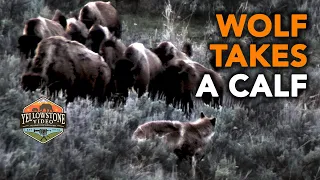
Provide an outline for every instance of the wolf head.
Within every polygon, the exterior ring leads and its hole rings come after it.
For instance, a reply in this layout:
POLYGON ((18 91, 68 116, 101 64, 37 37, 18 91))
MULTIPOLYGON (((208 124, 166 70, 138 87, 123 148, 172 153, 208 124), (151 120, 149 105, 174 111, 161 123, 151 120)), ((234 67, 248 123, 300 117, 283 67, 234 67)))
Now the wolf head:
POLYGON ((214 127, 216 123, 216 118, 215 117, 211 118, 207 117, 202 111, 200 114, 200 119, 207 121, 210 121, 211 125, 214 127))

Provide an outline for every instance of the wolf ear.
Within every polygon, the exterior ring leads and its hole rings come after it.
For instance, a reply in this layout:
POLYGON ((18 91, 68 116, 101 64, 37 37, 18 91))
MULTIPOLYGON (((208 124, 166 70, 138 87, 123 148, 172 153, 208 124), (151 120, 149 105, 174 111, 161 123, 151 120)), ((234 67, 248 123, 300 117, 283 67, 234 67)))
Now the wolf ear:
POLYGON ((200 118, 205 118, 205 116, 203 112, 200 113, 200 118))
POLYGON ((216 120, 215 116, 214 118, 210 119, 210 121, 213 127, 214 125, 215 127, 216 120))

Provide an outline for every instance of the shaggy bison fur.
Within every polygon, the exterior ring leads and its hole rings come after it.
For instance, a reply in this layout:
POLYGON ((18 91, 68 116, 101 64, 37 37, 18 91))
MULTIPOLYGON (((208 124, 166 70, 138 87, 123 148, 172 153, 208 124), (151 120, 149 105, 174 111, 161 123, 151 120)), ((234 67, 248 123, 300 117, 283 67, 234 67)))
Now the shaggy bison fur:
POLYGON ((190 57, 192 54, 192 49, 191 44, 184 44, 184 52, 179 50, 170 42, 162 42, 153 50, 158 56, 164 64, 165 69, 161 76, 161 82, 166 82, 161 85, 161 94, 165 96, 167 104, 173 104, 174 107, 181 107, 183 111, 190 115, 194 106, 193 100, 197 90, 201 82, 204 75, 209 73, 214 83, 216 88, 220 98, 212 98, 210 93, 205 93, 202 97, 202 101, 215 107, 221 105, 222 105, 222 101, 224 89, 224 82, 221 76, 216 72, 203 66, 203 65, 191 60, 190 57))
POLYGON ((71 40, 77 41, 83 44, 85 44, 88 37, 88 30, 86 26, 80 21, 76 18, 74 17, 66 19, 65 14, 64 16, 60 10, 56 10, 52 20, 60 23, 64 28, 66 32, 66 37, 71 40))
POLYGON ((100 25, 99 24, 95 24, 90 28, 87 40, 88 41, 86 45, 89 48, 94 52, 99 53, 100 47, 103 41, 105 41, 111 38, 112 35, 111 34, 108 28, 100 25))
MULTIPOLYGON (((145 123, 141 125, 135 130, 131 139, 141 141, 149 139, 154 139, 157 137, 161 138, 168 147, 170 149, 177 155, 178 159, 178 166, 181 161, 187 159, 192 166, 192 170, 196 171, 195 170, 195 166, 197 161, 201 160, 204 156, 205 148, 211 139, 214 134, 214 129, 216 122, 216 118, 214 117, 212 118, 206 117, 202 111, 198 120, 191 122, 170 121, 166 120, 153 121, 145 123)), ((193 177, 196 172, 192 172, 193 177)))
POLYGON ((39 44, 38 48, 37 48, 35 57, 30 61, 26 70, 22 77, 22 81, 21 82, 23 89, 32 91, 41 86, 47 88, 52 95, 56 92, 61 90, 66 91, 67 97, 67 102, 73 101, 75 97, 85 97, 88 95, 92 98, 97 98, 100 103, 104 102, 109 93, 107 88, 111 77, 111 71, 108 65, 104 61, 102 57, 86 48, 85 46, 75 41, 71 41, 59 36, 55 36, 42 40, 39 44))
POLYGON ((35 49, 36 49, 39 42, 43 39, 52 36, 65 36, 65 32, 63 26, 58 22, 41 17, 36 17, 38 18, 33 18, 28 20, 25 24, 23 32, 23 35, 19 37, 18 42, 18 47, 20 51, 23 61, 29 58, 33 58, 35 54, 35 49))
POLYGON ((79 20, 83 22, 89 30, 94 24, 99 24, 108 28, 112 34, 113 32, 114 34, 117 38, 121 38, 121 31, 122 31, 120 19, 117 11, 110 2, 97 1, 93 2, 90 2, 85 5, 80 11, 79 16, 79 20))
POLYGON ((157 77, 163 70, 162 64, 160 60, 153 52, 146 48, 145 48, 143 44, 139 43, 133 43, 127 48, 124 54, 124 57, 118 60, 117 60, 115 68, 115 81, 117 92, 121 94, 126 94, 129 88, 133 87, 137 91, 139 98, 147 91, 152 92, 150 93, 157 91, 153 89, 159 84, 157 81, 157 77))

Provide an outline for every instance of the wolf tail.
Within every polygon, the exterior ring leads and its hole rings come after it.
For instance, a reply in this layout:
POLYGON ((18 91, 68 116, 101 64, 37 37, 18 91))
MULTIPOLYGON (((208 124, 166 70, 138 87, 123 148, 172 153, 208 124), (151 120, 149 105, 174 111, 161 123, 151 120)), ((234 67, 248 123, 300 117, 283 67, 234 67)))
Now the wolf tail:
POLYGON ((192 156, 192 160, 191 165, 192 165, 191 168, 191 174, 193 179, 196 179, 196 165, 197 161, 195 156, 196 155, 192 156))

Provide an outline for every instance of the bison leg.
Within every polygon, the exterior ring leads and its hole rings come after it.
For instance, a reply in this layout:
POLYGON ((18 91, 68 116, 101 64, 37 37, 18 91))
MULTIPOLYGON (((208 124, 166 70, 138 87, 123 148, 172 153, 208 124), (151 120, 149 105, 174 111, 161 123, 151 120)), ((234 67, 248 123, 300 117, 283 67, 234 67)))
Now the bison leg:
POLYGON ((75 90, 71 88, 72 89, 67 89, 66 95, 67 93, 66 101, 66 105, 71 102, 73 102, 76 96, 77 96, 76 91, 77 90, 75 90))
POLYGON ((190 100, 189 105, 189 112, 190 116, 193 110, 194 106, 194 105, 192 100, 190 100))
POLYGON ((138 98, 139 98, 146 92, 147 88, 145 85, 135 85, 134 89, 135 89, 138 94, 138 98))
POLYGON ((190 117, 190 116, 193 110, 193 102, 191 97, 191 93, 185 92, 182 97, 181 103, 182 109, 185 114, 189 119, 190 117))

